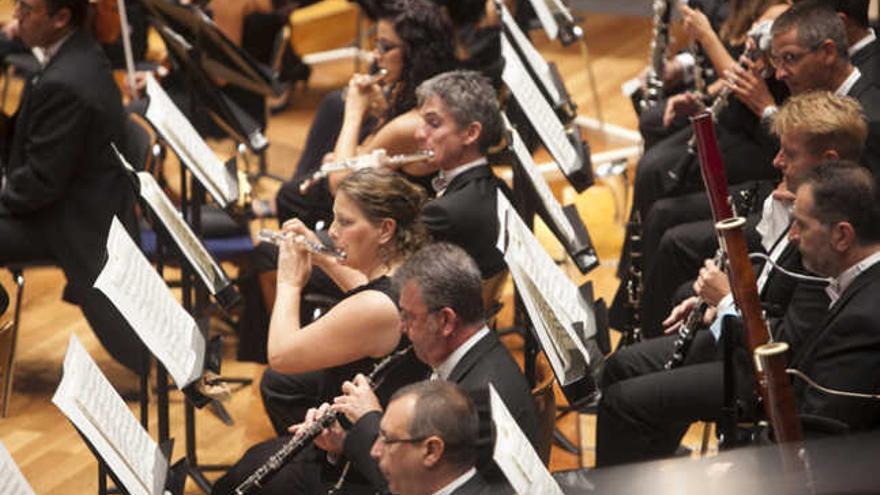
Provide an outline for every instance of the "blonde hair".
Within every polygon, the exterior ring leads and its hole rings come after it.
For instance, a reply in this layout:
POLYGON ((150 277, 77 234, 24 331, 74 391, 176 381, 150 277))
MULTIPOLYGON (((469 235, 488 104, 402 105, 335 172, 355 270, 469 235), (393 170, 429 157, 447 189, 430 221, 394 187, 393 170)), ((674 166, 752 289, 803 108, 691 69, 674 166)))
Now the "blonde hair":
POLYGON ((396 224, 393 244, 394 252, 406 259, 428 242, 427 231, 420 218, 422 208, 427 198, 423 190, 414 185, 397 173, 386 169, 361 169, 346 177, 340 184, 337 191, 342 191, 353 201, 371 223, 378 225, 384 218, 393 219, 396 224))
POLYGON ((862 107, 859 102, 849 96, 838 96, 826 91, 811 91, 806 93, 790 97, 774 117, 771 131, 778 136, 791 132, 798 132, 806 139, 811 153, 818 154, 830 149, 836 151, 841 159, 859 161, 864 150, 868 131, 862 107))

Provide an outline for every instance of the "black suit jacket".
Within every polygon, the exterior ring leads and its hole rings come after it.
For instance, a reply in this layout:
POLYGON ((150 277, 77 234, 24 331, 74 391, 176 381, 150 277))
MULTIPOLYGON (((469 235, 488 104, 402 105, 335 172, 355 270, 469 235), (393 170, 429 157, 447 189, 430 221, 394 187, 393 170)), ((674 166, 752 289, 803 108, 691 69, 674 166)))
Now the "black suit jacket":
POLYGON ((868 125, 868 134, 865 151, 863 153, 861 162, 871 170, 875 177, 880 177, 880 88, 863 75, 855 83, 847 95, 856 99, 862 105, 868 125))
POLYGON ((464 484, 452 492, 452 495, 489 495, 499 493, 503 493, 498 487, 494 487, 488 483, 486 481, 478 471, 477 473, 464 484))
POLYGON ((854 66, 858 67, 864 78, 870 83, 875 85, 880 83, 880 55, 880 43, 875 39, 854 54, 851 58, 851 62, 854 66))
POLYGON ((497 193, 500 188, 506 192, 506 185, 494 175, 489 166, 479 166, 454 177, 447 187, 443 195, 428 202, 422 212, 422 219, 434 241, 445 241, 462 247, 477 263, 484 279, 488 278, 498 273, 506 267, 502 254, 496 247, 499 226, 497 218, 497 193))
MULTIPOLYGON (((793 350, 790 367, 797 368, 809 376, 820 385, 839 390, 876 394, 880 393, 880 302, 880 264, 876 264, 855 279, 829 311, 819 330, 808 336, 803 343, 793 350)), ((831 396, 807 387, 801 379, 795 379, 795 397, 800 413, 829 417, 846 423, 854 430, 880 427, 880 401, 831 396)))
POLYGON ((119 214, 124 223, 132 226, 134 193, 132 185, 113 154, 110 143, 115 142, 124 150, 123 133, 125 116, 119 91, 112 77, 109 63, 97 43, 85 33, 77 30, 62 46, 43 71, 28 81, 15 120, 5 165, 6 184, 0 192, 0 216, 13 216, 27 221, 38 228, 67 277, 70 288, 89 288, 103 265, 106 237, 113 214, 119 214))
MULTIPOLYGON (((537 438, 538 430, 537 411, 528 386, 517 364, 495 334, 491 332, 470 349, 450 373, 449 380, 455 382, 468 392, 481 392, 486 390, 489 383, 494 386, 520 427, 534 446, 537 438)), ((348 432, 344 445, 344 454, 352 463, 370 482, 374 486, 386 489, 387 483, 374 460, 370 457, 370 450, 378 434, 381 414, 377 412, 362 416, 348 432)))

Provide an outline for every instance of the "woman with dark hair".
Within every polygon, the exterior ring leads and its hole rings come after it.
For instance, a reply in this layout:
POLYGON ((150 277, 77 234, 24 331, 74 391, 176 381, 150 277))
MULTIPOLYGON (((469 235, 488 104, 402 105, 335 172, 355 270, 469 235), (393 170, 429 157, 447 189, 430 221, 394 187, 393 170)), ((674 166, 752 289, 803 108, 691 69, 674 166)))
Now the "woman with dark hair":
MULTIPOLYGON (((420 119, 415 109, 415 88, 424 80, 455 67, 456 59, 451 37, 451 25, 444 11, 429 0, 395 0, 382 7, 376 26, 376 39, 373 52, 376 69, 388 71, 376 83, 371 75, 355 74, 345 90, 328 95, 321 104, 314 120, 295 174, 292 180, 283 184, 276 199, 278 217, 281 222, 296 216, 311 228, 319 221, 327 222, 330 217, 330 207, 336 186, 347 173, 333 173, 304 192, 300 192, 300 183, 318 170, 325 159, 338 161, 384 148, 388 155, 416 152, 419 147, 413 135, 420 119)), ((417 168, 405 168, 404 172, 422 175, 417 168)))

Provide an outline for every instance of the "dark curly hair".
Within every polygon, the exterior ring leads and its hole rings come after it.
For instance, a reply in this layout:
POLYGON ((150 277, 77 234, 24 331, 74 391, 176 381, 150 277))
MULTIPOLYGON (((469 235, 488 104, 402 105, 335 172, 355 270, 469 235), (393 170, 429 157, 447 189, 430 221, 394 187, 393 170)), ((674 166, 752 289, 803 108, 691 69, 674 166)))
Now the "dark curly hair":
POLYGON ((403 63, 399 90, 389 106, 387 121, 416 107, 415 89, 425 80, 456 67, 457 62, 452 37, 452 25, 446 13, 434 3, 428 0, 393 0, 386 7, 380 20, 385 20, 391 23, 402 44, 403 63))
POLYGON ((422 189, 414 185, 395 172, 385 169, 367 169, 357 170, 344 179, 338 187, 338 191, 344 192, 358 207, 372 224, 376 225, 385 218, 393 219, 396 223, 395 236, 393 244, 394 252, 406 259, 429 241, 426 228, 421 221, 420 214, 427 197, 422 189))

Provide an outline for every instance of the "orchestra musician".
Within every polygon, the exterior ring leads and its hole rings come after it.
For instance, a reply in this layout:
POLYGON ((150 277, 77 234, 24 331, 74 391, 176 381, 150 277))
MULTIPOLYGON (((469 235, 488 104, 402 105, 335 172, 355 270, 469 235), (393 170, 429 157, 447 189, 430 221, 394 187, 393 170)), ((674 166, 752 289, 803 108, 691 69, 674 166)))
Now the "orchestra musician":
POLYGON ((451 495, 472 495, 493 493, 490 486, 476 469, 479 420, 475 406, 466 393, 453 383, 437 380, 408 385, 394 394, 382 418, 378 435, 370 453, 378 464, 391 492, 402 495, 411 495, 445 493, 451 495))
POLYGON ((342 380, 368 368, 374 360, 384 357, 405 343, 398 330, 399 324, 390 278, 408 256, 417 250, 428 237, 418 215, 425 199, 421 190, 398 175, 386 170, 364 170, 351 175, 341 183, 334 204, 334 220, 329 231, 332 242, 346 256, 342 261, 328 254, 311 254, 307 247, 295 240, 298 235, 319 244, 318 238, 297 218, 284 223, 283 232, 288 238, 280 248, 276 298, 271 318, 268 341, 269 368, 264 374, 261 385, 264 405, 276 431, 281 434, 292 424, 302 421, 307 409, 334 396, 342 380), (313 266, 322 270, 345 292, 345 296, 325 315, 312 323, 301 320, 300 305, 313 266))
POLYGON ((3 142, 4 181, 0 194, 0 264, 50 260, 60 265, 67 279, 65 299, 79 305, 102 344, 115 359, 133 371, 140 372, 144 367, 144 347, 106 297, 91 287, 102 266, 107 233, 114 215, 134 231, 134 193, 130 181, 110 147, 111 143, 124 144, 125 119, 120 93, 112 77, 109 64, 99 45, 81 28, 89 0, 21 0, 16 3, 15 15, 21 40, 37 53, 42 69, 26 82, 18 112, 8 123, 3 142))
MULTIPOLYGON (((663 367, 673 353, 675 334, 656 338, 620 350, 607 360, 600 383, 603 394, 599 407, 597 427, 597 465, 607 465, 669 455, 674 452, 688 425, 697 419, 712 420, 720 414, 723 387, 721 349, 716 343, 718 326, 714 332, 702 331, 697 333, 682 367, 667 372, 663 367)), ((850 98, 823 92, 813 92, 793 97, 780 109, 774 121, 774 132, 780 137, 781 147, 773 164, 782 172, 783 179, 776 191, 766 201, 765 214, 760 223, 761 242, 772 260, 790 271, 804 271, 796 245, 787 241, 792 195, 808 170, 829 159, 852 159, 861 156, 867 132, 859 104, 850 98)), ((827 308, 827 299, 822 288, 810 283, 799 283, 767 265, 757 272, 760 298, 768 306, 773 335, 808 335, 820 322, 827 308)), ((707 321, 715 320, 715 307, 724 300, 724 307, 731 304, 726 275, 710 263, 706 263, 695 285, 697 294, 713 308, 707 312, 707 321)), ((686 314, 696 306, 694 298, 681 303, 665 322, 669 326, 679 324, 686 314)), ((736 381, 749 388, 754 380, 747 376, 736 381)), ((738 397, 749 397, 749 390, 741 390, 738 397)))
MULTIPOLYGON (((319 221, 329 222, 330 206, 336 185, 347 173, 338 172, 312 187, 304 195, 300 190, 300 183, 316 171, 329 153, 333 161, 339 161, 382 148, 390 155, 416 152, 419 148, 413 134, 419 123, 414 90, 426 79, 453 68, 456 62, 449 21, 441 9, 428 0, 395 0, 384 5, 376 26, 376 39, 373 53, 376 69, 388 72, 377 82, 368 74, 357 74, 352 77, 342 99, 342 92, 329 94, 320 105, 292 180, 283 184, 275 200, 279 222, 296 216, 311 228, 319 221)), ((419 170, 404 170, 411 173, 419 170)))
MULTIPOLYGON (((824 90, 852 96, 860 102, 869 124, 865 150, 860 162, 870 166, 880 160, 880 151, 876 134, 880 128, 880 93, 846 58, 846 32, 842 21, 833 11, 814 2, 800 2, 778 18, 772 29, 771 51, 785 58, 802 53, 809 56, 803 56, 794 63, 785 62, 777 57, 776 78, 786 83, 794 94, 815 90, 824 90), (820 57, 808 49, 812 46, 822 46, 826 56, 820 57), (811 34, 809 39, 801 39, 795 35, 799 28, 811 34)), ((668 310, 673 292, 697 266, 716 249, 714 230, 711 225, 699 220, 708 217, 708 203, 703 192, 679 197, 663 199, 654 204, 644 225, 644 247, 649 256, 644 275, 643 320, 649 336, 659 334, 659 323, 668 310)), ((753 182, 731 187, 735 202, 760 204, 773 187, 767 183, 753 182), (742 196, 751 197, 749 201, 737 201, 742 196)), ((752 77, 743 71, 736 77, 739 81, 735 87, 752 85, 752 77)), ((744 205, 739 211, 744 216, 752 213, 754 219, 760 212, 744 205)), ((767 106, 769 115, 775 111, 775 106, 767 106)))

